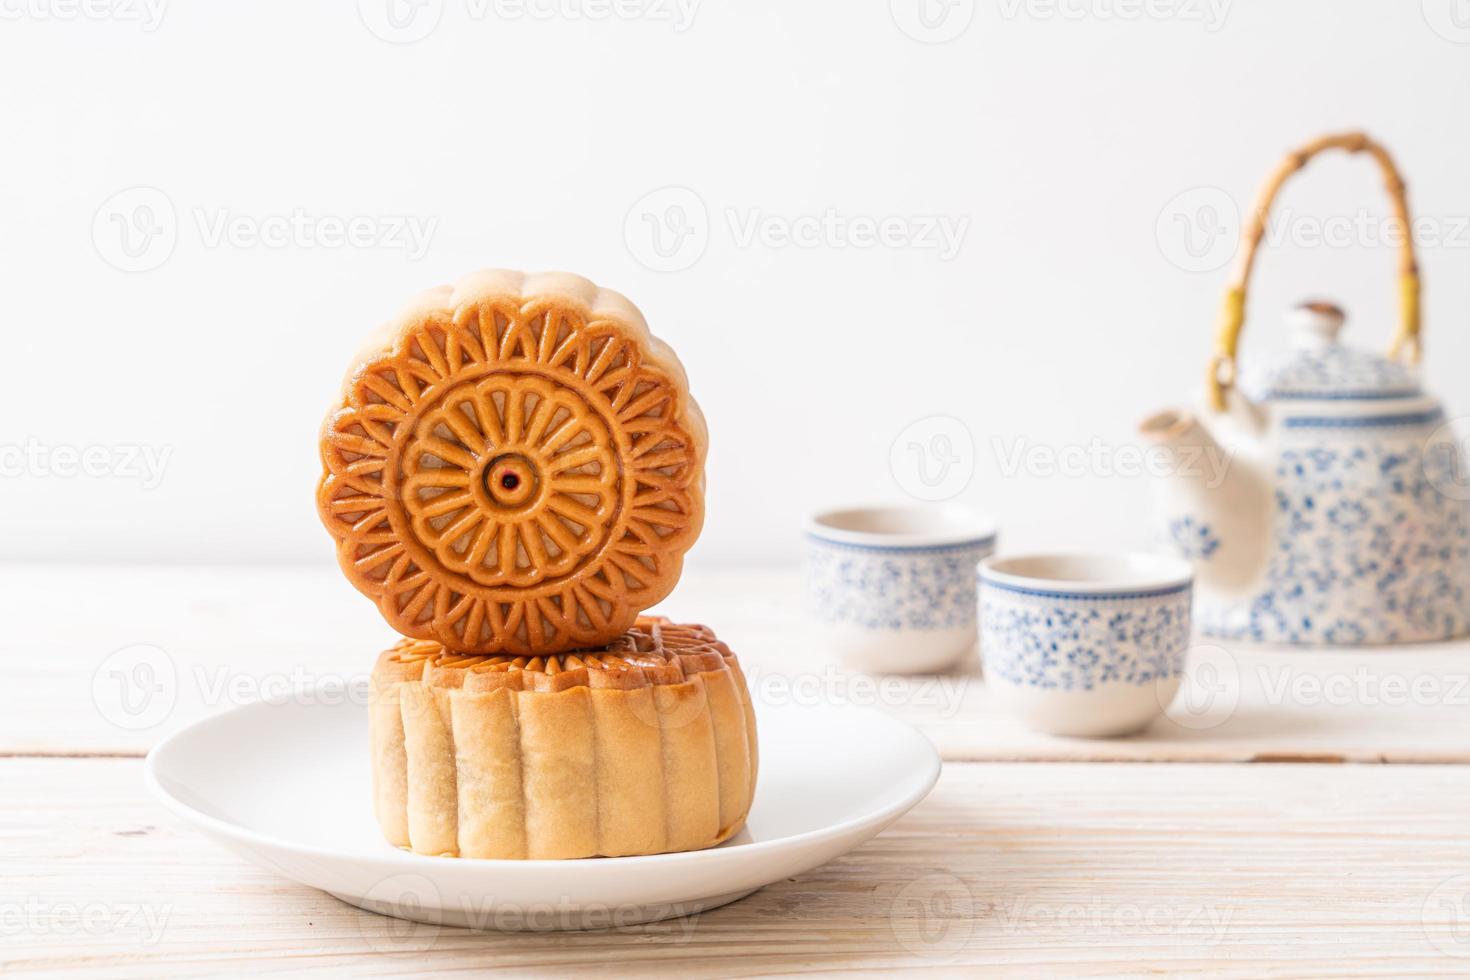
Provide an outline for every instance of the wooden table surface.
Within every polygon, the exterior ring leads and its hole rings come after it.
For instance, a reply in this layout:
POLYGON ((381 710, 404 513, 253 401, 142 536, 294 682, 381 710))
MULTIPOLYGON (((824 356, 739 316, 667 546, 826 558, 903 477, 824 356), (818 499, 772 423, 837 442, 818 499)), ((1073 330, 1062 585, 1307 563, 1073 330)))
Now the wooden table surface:
POLYGON ((875 678, 841 671, 803 636, 799 576, 784 571, 690 571, 663 612, 712 625, 741 655, 760 701, 869 704, 908 720, 932 738, 947 762, 934 794, 871 843, 825 866, 694 918, 585 934, 487 934, 407 924, 363 912, 238 860, 169 815, 143 792, 140 758, 161 735, 198 717, 335 676, 364 674, 391 635, 333 568, 0 567, 7 627, 0 668, 0 975, 72 971, 147 977, 217 973, 401 973, 497 968, 517 972, 704 976, 893 971, 908 967, 967 974, 1081 976, 1186 972, 1239 976, 1470 975, 1470 642, 1361 652, 1198 646, 1191 681, 1170 717, 1130 740, 1082 741, 1033 736, 990 708, 975 663, 934 678, 875 678))

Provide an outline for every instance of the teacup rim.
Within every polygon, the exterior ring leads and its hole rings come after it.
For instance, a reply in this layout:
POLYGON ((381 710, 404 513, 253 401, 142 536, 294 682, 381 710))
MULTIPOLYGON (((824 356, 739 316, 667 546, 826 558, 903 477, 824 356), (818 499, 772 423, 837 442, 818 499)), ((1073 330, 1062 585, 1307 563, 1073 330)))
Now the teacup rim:
POLYGON ((853 505, 830 508, 815 513, 806 521, 805 532, 808 539, 824 544, 894 552, 920 550, 981 548, 993 546, 998 536, 998 526, 994 519, 961 506, 950 504, 925 506, 894 504, 853 505), (862 531, 832 526, 827 522, 845 515, 875 515, 899 513, 933 518, 937 525, 934 530, 907 532, 862 531))
POLYGON ((980 563, 979 576, 982 584, 991 584, 1010 591, 1039 595, 1056 596, 1080 595, 1119 598, 1141 598, 1174 594, 1192 587, 1195 575, 1193 566, 1187 561, 1177 557, 1142 551, 1092 552, 1054 551, 992 556, 980 563), (1082 564, 1113 566, 1107 573, 1084 576, 1058 574, 1052 575, 1018 571, 1017 567, 1049 562, 1064 566, 1082 564))

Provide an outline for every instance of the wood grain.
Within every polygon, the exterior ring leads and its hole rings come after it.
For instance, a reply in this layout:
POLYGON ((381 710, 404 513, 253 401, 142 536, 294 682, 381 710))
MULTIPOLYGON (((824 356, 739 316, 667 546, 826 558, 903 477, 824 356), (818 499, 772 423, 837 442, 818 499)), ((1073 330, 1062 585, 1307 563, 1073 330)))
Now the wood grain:
MULTIPOLYGON (((660 611, 677 619, 707 622, 740 653, 756 697, 769 702, 837 702, 875 705, 916 725, 936 743, 945 759, 969 761, 1400 762, 1470 762, 1470 642, 1377 650, 1274 649, 1200 644, 1193 656, 1204 668, 1197 693, 1212 685, 1215 697, 1177 701, 1173 716, 1134 738, 1098 741, 1052 738, 1029 733, 990 703, 976 661, 940 677, 874 677, 842 671, 806 633, 799 575, 789 572, 691 570, 660 611)), ((375 654, 394 640, 390 631, 333 568, 260 569, 0 567, 0 591, 12 609, 0 659, 8 683, 0 686, 0 755, 142 754, 168 729, 263 694, 291 695, 324 678, 365 677, 375 654), (138 676, 116 652, 138 644, 157 647, 158 674, 138 676), (138 698, 170 676, 173 682, 149 704, 168 708, 157 721, 148 712, 127 713, 122 692, 138 698)))
POLYGON ((740 976, 812 972, 885 974, 903 968, 1045 976, 1194 971, 1241 977, 1463 975, 1470 971, 1470 782, 1458 767, 949 764, 934 795, 880 837, 847 857, 696 918, 586 934, 483 934, 403 923, 366 913, 244 863, 182 825, 145 797, 137 760, 0 759, 0 864, 6 871, 0 918, 0 974, 90 970, 98 975, 155 977, 222 972, 373 975, 492 968, 553 974, 740 976))

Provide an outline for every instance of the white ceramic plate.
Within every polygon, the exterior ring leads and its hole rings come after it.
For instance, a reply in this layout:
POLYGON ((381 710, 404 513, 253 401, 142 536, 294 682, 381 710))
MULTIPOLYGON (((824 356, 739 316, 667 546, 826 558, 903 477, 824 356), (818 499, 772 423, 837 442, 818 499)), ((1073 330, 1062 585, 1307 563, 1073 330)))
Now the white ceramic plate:
POLYGON ((870 709, 823 706, 757 707, 761 754, 757 795, 744 831, 717 848, 686 853, 567 861, 462 859, 422 856, 398 850, 383 840, 371 812, 367 711, 362 701, 339 690, 335 696, 246 705, 188 726, 157 744, 144 765, 147 784, 168 808, 241 856, 296 881, 321 889, 351 904, 399 918, 484 929, 603 928, 694 913, 739 899, 768 883, 812 869, 869 840, 926 796, 939 776, 940 760, 928 740, 908 726, 870 709))

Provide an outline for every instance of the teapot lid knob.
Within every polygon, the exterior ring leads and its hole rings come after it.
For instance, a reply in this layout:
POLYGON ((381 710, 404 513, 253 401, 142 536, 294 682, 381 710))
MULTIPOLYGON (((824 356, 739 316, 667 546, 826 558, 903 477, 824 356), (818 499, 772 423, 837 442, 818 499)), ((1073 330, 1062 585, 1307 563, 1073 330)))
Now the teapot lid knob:
POLYGON ((1287 318, 1293 345, 1300 348, 1329 346, 1336 343, 1338 334, 1345 322, 1347 316, 1341 308, 1330 302, 1318 300, 1302 303, 1289 313, 1287 318))

